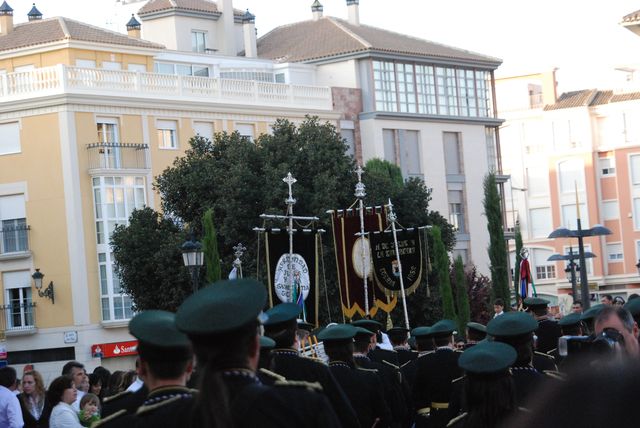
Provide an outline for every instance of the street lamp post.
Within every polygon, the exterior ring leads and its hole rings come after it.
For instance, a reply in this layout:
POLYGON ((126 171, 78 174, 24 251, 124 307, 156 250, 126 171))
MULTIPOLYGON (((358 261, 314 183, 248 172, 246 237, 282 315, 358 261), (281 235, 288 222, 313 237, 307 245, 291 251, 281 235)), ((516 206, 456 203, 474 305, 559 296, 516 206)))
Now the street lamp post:
MULTIPOLYGON (((546 260, 551 261, 569 261, 567 268, 565 270, 566 273, 570 274, 570 279, 572 286, 572 296, 574 301, 576 301, 578 293, 577 289, 577 285, 576 270, 582 273, 582 269, 586 271, 586 265, 584 268, 581 266, 576 264, 575 261, 579 255, 573 252, 573 248, 571 246, 568 254, 553 254, 546 260)), ((597 256, 594 253, 590 252, 585 252, 584 255, 585 259, 588 258, 593 258, 597 256)))
POLYGON ((192 234, 191 239, 184 242, 181 247, 184 265, 188 268, 191 275, 191 280, 194 293, 198 290, 200 268, 204 265, 202 246, 200 242, 196 241, 192 234))
POLYGON ((562 227, 555 230, 549 235, 549 238, 578 238, 578 253, 580 268, 580 277, 581 299, 584 310, 589 309, 590 305, 587 271, 585 261, 586 257, 583 239, 586 237, 608 235, 612 233, 609 229, 601 225, 595 225, 594 227, 587 229, 582 229, 580 217, 577 218, 577 230, 572 230, 562 227))

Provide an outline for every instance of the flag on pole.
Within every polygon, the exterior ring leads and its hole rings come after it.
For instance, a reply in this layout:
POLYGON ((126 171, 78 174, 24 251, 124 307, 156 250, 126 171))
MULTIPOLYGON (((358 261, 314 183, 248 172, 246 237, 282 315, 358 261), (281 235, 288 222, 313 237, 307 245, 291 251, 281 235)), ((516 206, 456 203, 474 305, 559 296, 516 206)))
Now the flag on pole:
POLYGON ((228 276, 229 281, 230 280, 234 280, 237 279, 238 274, 237 269, 238 268, 234 266, 230 272, 228 276))
POLYGON ((519 270, 519 293, 522 299, 529 297, 536 296, 534 281, 531 273, 530 264, 527 257, 523 257, 520 263, 519 270), (528 285, 531 284, 531 287, 528 285))

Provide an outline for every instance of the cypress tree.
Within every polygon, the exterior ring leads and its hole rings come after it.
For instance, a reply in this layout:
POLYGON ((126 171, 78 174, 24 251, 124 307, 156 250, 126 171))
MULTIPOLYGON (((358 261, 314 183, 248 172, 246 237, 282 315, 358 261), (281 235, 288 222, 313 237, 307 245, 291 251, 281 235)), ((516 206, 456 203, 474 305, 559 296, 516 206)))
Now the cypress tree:
POLYGON ((495 174, 491 173, 484 178, 484 198, 483 202, 485 214, 487 218, 487 224, 490 240, 488 251, 490 262, 490 266, 492 285, 492 296, 494 300, 498 298, 502 299, 505 304, 505 311, 509 310, 511 302, 507 271, 507 253, 502 220, 501 199, 497 189, 495 174))
POLYGON ((456 289, 456 306, 457 310, 458 332, 462 333, 466 330, 466 325, 470 320, 470 308, 464 264, 461 256, 458 256, 454 262, 454 266, 456 289))
POLYGON ((431 230, 433 239, 434 263, 434 269, 436 272, 437 281, 439 284, 440 293, 442 301, 443 317, 446 319, 456 320, 456 316, 450 280, 450 260, 444 244, 441 237, 440 227, 434 226, 431 230))
POLYGON ((204 232, 203 245, 204 256, 206 268, 206 282, 209 284, 220 280, 221 276, 220 255, 219 255, 216 230, 213 218, 213 210, 208 208, 203 217, 203 228, 204 232))

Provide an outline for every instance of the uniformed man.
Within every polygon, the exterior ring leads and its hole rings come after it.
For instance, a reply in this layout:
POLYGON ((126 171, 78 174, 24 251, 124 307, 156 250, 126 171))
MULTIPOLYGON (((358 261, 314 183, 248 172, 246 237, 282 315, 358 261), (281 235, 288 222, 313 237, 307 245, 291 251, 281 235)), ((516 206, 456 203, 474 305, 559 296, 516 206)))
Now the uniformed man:
POLYGON ((505 343, 512 346, 517 351, 517 357, 512 366, 513 377, 516 388, 516 399, 518 406, 527 407, 527 398, 533 393, 542 385, 544 378, 543 374, 532 365, 532 361, 534 353, 533 348, 533 333, 538 327, 537 321, 527 313, 511 311, 491 320, 487 326, 487 332, 495 341, 505 343))
POLYGON ((411 336, 415 341, 418 357, 417 359, 402 367, 401 370, 411 390, 415 381, 417 366, 416 361, 423 356, 435 351, 435 347, 429 326, 415 327, 411 332, 411 336))
POLYGON ((464 346, 465 350, 475 345, 486 338, 486 326, 482 324, 475 322, 469 322, 466 326, 466 342, 464 346))
POLYGON ((185 300, 176 313, 176 327, 191 339, 201 374, 201 380, 198 398, 190 409, 185 409, 181 400, 154 410, 146 420, 150 423, 144 426, 189 428, 214 426, 240 428, 257 426, 264 427, 339 427, 339 423, 324 394, 316 392, 322 388, 317 384, 302 382, 279 381, 270 386, 262 384, 255 374, 259 357, 259 337, 260 325, 264 320, 262 309, 266 302, 267 294, 264 285, 252 279, 223 280, 203 288, 185 300))
POLYGON ((408 343, 409 335, 409 330, 402 327, 393 327, 386 332, 397 356, 400 369, 406 364, 418 358, 418 352, 411 350, 411 349, 408 343))
MULTIPOLYGON (((149 310, 138 314, 129 322, 129 332, 138 339, 137 351, 139 356, 139 375, 150 392, 140 407, 135 411, 135 415, 143 415, 150 410, 171 402, 183 400, 190 403, 194 392, 185 386, 192 370, 193 357, 190 342, 186 335, 178 331, 175 325, 175 315, 169 312, 156 310, 149 310)), ((124 408, 101 420, 98 426, 103 427, 125 427, 132 426, 137 422, 133 412, 129 412, 124 408)))
POLYGON ((349 403, 348 399, 327 366, 317 361, 299 356, 297 337, 297 318, 301 311, 300 307, 293 303, 282 303, 265 312, 269 318, 265 323, 265 335, 274 340, 277 346, 272 350, 273 360, 273 371, 290 381, 318 382, 329 400, 343 427, 351 427, 359 425, 355 412, 349 403))
POLYGON ((631 314, 634 319, 634 320, 640 327, 640 298, 631 299, 631 297, 625 305, 624 304, 624 309, 628 310, 631 314))
POLYGON ((419 427, 442 428, 446 426, 449 419, 449 402, 451 395, 451 384, 453 380, 461 376, 462 372, 458 365, 458 359, 461 353, 453 349, 453 335, 455 328, 455 323, 450 320, 442 320, 430 327, 430 334, 433 338, 436 349, 433 353, 426 354, 416 360, 416 375, 412 391, 414 405, 416 413, 415 426, 419 427))
POLYGON ((329 368, 349 399, 351 404, 357 415, 362 427, 392 427, 392 416, 388 406, 383 396, 383 387, 376 371, 356 367, 353 357, 353 338, 356 333, 356 327, 348 324, 340 324, 324 329, 317 337, 323 342, 325 352, 329 358, 329 368))
POLYGON ((535 332, 537 339, 536 351, 547 354, 546 353, 557 347, 558 339, 561 335, 560 327, 557 322, 548 315, 548 307, 549 301, 541 298, 534 297, 524 298, 524 304, 529 312, 532 314, 538 323, 538 327, 535 332))
POLYGON ((351 323, 355 326, 367 329, 373 333, 371 340, 372 342, 372 346, 369 352, 369 358, 373 361, 390 365, 399 368, 398 354, 394 350, 382 349, 379 345, 382 336, 381 332, 382 324, 377 321, 369 319, 361 319, 351 323))
MULTIPOLYGON (((560 325, 561 331, 563 336, 583 336, 584 332, 580 313, 572 313, 563 317, 558 323, 560 325)), ((557 348, 549 352, 550 355, 554 357, 560 367, 561 371, 565 372, 569 370, 577 356, 568 356, 564 357, 560 355, 557 348)))
POLYGON ((375 345, 371 337, 374 333, 370 330, 360 327, 356 327, 356 333, 354 337, 353 354, 354 361, 357 367, 375 371, 379 376, 383 386, 384 397, 390 408, 392 415, 394 426, 403 426, 410 423, 412 417, 411 412, 411 388, 399 369, 387 362, 383 362, 373 361, 370 357, 370 350, 375 345))
POLYGON ((589 335, 593 335, 594 329, 594 325, 595 319, 605 306, 606 305, 600 304, 592 306, 581 314, 581 321, 583 322, 585 329, 585 334, 589 335))
POLYGON ((264 384, 271 385, 280 380, 285 380, 285 378, 273 372, 273 360, 271 352, 275 347, 275 341, 268 337, 264 336, 260 336, 259 340, 260 348, 260 354, 257 374, 259 378, 264 384))
POLYGON ((465 351, 460 357, 458 361, 459 366, 466 372, 464 380, 466 384, 464 401, 470 404, 466 412, 454 418, 448 423, 447 428, 473 428, 481 426, 495 427, 502 426, 506 419, 511 416, 516 408, 515 393, 512 382, 508 381, 511 376, 510 367, 516 360, 517 354, 513 347, 503 343, 485 341, 465 351))

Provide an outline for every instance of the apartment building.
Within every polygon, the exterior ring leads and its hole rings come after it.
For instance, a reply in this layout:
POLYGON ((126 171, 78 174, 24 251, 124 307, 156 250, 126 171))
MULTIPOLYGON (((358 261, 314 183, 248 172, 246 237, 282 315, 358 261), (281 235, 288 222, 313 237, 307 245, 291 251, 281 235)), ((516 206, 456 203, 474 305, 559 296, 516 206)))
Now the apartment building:
MULTIPOLYGON (((159 209, 159 201, 151 186, 154 178, 188 147, 188 139, 197 134, 210 138, 217 131, 235 131, 253 137, 269 131, 269 126, 282 116, 298 123, 307 113, 337 124, 340 115, 334 111, 330 87, 305 84, 313 81, 313 66, 277 64, 269 60, 237 56, 237 50, 251 51, 237 41, 238 31, 215 32, 227 21, 224 10, 212 9, 212 1, 173 1, 169 2, 149 1, 127 24, 127 36, 63 17, 45 18, 34 6, 26 23, 14 24, 12 7, 5 1, 0 7, 0 220, 0 329, 5 331, 9 363, 15 366, 32 362, 49 379, 59 374, 62 361, 77 359, 90 367, 102 365, 112 369, 133 367, 135 344, 125 328, 132 315, 131 301, 120 289, 109 247, 109 236, 117 224, 125 224, 132 210, 147 205, 159 209), (148 41, 142 38, 147 24, 152 35, 158 25, 180 34, 179 43, 167 49, 170 40, 148 41), (191 28, 209 30, 217 39, 201 39, 191 28), (276 83, 276 71, 290 76, 286 83, 276 83), (221 47, 207 52, 206 46, 221 47)), ((232 25, 242 30, 246 26, 255 36, 254 17, 226 8, 233 13, 232 25)))
POLYGON ((583 230, 601 224, 611 230, 611 235, 585 238, 585 249, 597 256, 586 261, 590 292, 595 300, 602 294, 620 295, 625 298, 640 288, 638 265, 640 255, 640 93, 632 88, 602 90, 590 89, 568 92, 557 96, 555 70, 541 73, 497 79, 496 89, 501 115, 507 120, 501 130, 503 171, 511 176, 511 185, 506 187, 506 203, 508 228, 519 222, 525 245, 528 249, 537 290, 547 295, 557 304, 568 309, 571 302, 571 285, 566 262, 548 261, 552 254, 577 253, 577 239, 548 239, 549 234, 556 228, 565 227, 575 230, 578 208, 583 230))

